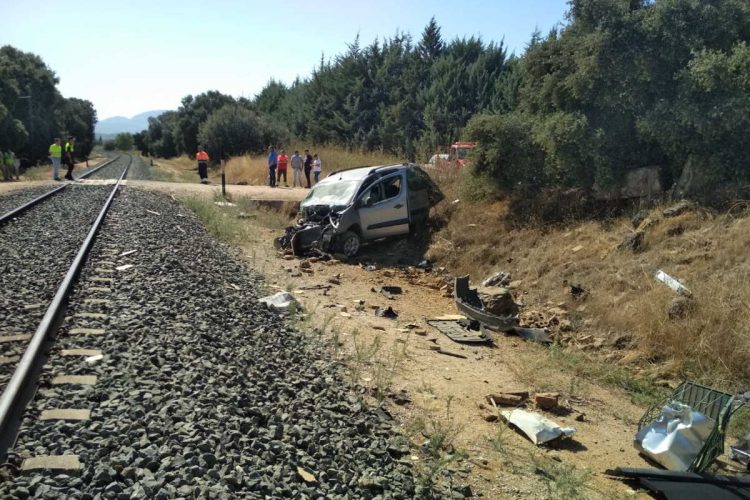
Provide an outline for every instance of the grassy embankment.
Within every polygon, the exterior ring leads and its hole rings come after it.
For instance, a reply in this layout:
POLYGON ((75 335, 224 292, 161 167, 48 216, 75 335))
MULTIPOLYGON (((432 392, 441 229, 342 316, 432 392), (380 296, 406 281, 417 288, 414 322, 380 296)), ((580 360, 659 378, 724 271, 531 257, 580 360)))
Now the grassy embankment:
MULTIPOLYGON (((643 405, 656 399, 683 378, 693 379, 711 386, 734 392, 750 388, 750 267, 750 218, 747 204, 739 204, 728 214, 698 209, 673 218, 664 218, 661 206, 651 209, 652 224, 645 229, 645 247, 637 253, 616 249, 624 234, 633 230, 629 217, 624 216, 601 221, 570 222, 552 225, 530 224, 523 226, 508 223, 509 202, 492 190, 487 182, 466 172, 444 171, 432 172, 447 198, 436 210, 437 227, 433 233, 427 257, 455 274, 468 273, 475 282, 500 269, 511 273, 514 280, 520 280, 518 300, 528 309, 545 309, 565 302, 574 331, 565 334, 566 342, 549 350, 549 357, 533 367, 533 376, 541 379, 563 366, 571 372, 603 384, 623 388, 643 405), (652 277, 659 268, 681 280, 694 293, 693 307, 683 319, 670 319, 665 311, 675 294, 652 277), (580 304, 569 295, 571 283, 589 289, 589 297, 580 304)), ((230 183, 265 184, 265 161, 263 157, 243 157, 230 160, 226 171, 230 183)), ((326 171, 358 165, 390 163, 399 159, 372 155, 354 155, 328 147, 319 151, 326 171)), ((750 429, 750 417, 739 418, 737 433, 750 429)))

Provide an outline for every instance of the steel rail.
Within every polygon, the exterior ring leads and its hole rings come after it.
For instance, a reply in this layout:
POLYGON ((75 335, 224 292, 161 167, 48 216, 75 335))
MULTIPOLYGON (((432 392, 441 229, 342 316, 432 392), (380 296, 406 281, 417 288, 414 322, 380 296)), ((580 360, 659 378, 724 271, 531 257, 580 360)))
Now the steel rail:
POLYGON ((0 463, 5 461, 9 449, 14 445, 26 406, 33 398, 37 381, 57 330, 63 321, 68 305, 68 299, 73 290, 78 277, 101 225, 125 177, 132 162, 132 158, 121 174, 89 232, 34 334, 31 339, 11 378, 0 397, 0 463))
MULTIPOLYGON (((19 215, 34 206, 55 194, 65 189, 70 184, 63 184, 46 193, 45 193, 18 207, 0 216, 0 224, 1 224, 19 215)), ((80 178, 86 178, 119 159, 122 155, 119 155, 114 158, 103 163, 85 172, 78 177, 80 178)))

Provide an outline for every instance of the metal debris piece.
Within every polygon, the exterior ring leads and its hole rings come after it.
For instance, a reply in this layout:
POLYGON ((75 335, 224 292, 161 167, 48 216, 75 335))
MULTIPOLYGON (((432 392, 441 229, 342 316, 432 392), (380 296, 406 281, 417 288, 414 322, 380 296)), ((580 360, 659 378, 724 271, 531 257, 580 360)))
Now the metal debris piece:
POLYGON ((749 433, 732 445, 730 448, 729 458, 743 464, 750 472, 750 433, 749 433))
POLYGON ((509 333, 517 335, 527 340, 543 343, 552 343, 553 341, 552 337, 549 334, 546 329, 542 328, 533 328, 513 327, 507 332, 509 333))
POLYGON ((663 270, 658 270, 655 276, 656 279, 662 282, 668 286, 674 291, 682 295, 688 296, 692 296, 692 292, 676 279, 667 274, 663 270))
POLYGON ((605 471, 611 475, 638 480, 641 486, 665 500, 734 500, 746 498, 750 498, 750 479, 744 477, 726 476, 718 476, 702 473, 666 471, 654 469, 623 468, 619 467, 613 470, 605 471))
POLYGON ((662 408, 661 415, 651 424, 640 429, 635 438, 635 446, 640 452, 669 470, 682 471, 687 471, 704 446, 714 426, 715 422, 699 412, 693 410, 690 406, 676 402, 672 402, 662 408))
POLYGON ((398 317, 398 315, 390 306, 386 308, 385 309, 380 307, 379 307, 375 310, 374 314, 379 317, 383 317, 387 318, 394 319, 398 317))
POLYGON ((464 314, 471 319, 478 321, 490 329, 500 331, 508 331, 518 326, 517 319, 513 316, 498 316, 487 312, 482 309, 482 304, 476 289, 469 288, 469 276, 455 277, 454 291, 454 295, 456 306, 460 312, 464 314))
POLYGON ((562 428, 558 425, 540 414, 520 409, 516 409, 508 411, 501 411, 502 415, 508 423, 513 425, 525 434, 534 444, 539 445, 561 438, 568 438, 575 433, 575 428, 562 428))
POLYGON ((385 285, 377 288, 373 288, 370 290, 376 293, 380 293, 385 296, 389 299, 393 299, 394 295, 398 295, 402 293, 402 288, 398 286, 385 285))
POLYGON ((289 312, 295 308, 298 310, 301 308, 299 302, 295 299, 293 295, 287 292, 278 292, 278 293, 259 299, 260 303, 266 304, 268 308, 278 312, 289 312))
POLYGON ((122 257, 130 255, 137 252, 137 249, 133 249, 135 250, 131 250, 123 252, 118 256, 121 257, 122 257))
POLYGON ((487 278, 483 281, 482 286, 486 287, 495 286, 503 287, 508 286, 511 282, 511 275, 508 273, 500 271, 491 276, 487 278))
POLYGON ((427 323, 435 328, 452 340, 459 343, 463 343, 476 344, 480 343, 485 344, 492 340, 480 330, 465 327, 460 321, 450 320, 428 320, 427 323))

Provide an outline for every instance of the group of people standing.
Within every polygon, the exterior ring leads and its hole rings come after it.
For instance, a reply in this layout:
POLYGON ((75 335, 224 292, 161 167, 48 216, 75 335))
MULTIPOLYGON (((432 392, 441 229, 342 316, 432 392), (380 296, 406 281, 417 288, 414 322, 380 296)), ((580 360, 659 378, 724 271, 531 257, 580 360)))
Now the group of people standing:
POLYGON ((311 182, 310 173, 312 172, 314 176, 314 183, 318 182, 320 174, 322 171, 322 163, 317 153, 312 156, 307 148, 302 157, 297 149, 291 159, 282 148, 277 155, 276 148, 272 145, 269 149, 268 161, 269 177, 269 187, 276 187, 283 177, 284 185, 288 188, 287 174, 287 170, 290 163, 293 173, 293 187, 302 187, 311 188, 311 182), (303 186, 302 177, 303 170, 306 181, 306 186, 303 186))

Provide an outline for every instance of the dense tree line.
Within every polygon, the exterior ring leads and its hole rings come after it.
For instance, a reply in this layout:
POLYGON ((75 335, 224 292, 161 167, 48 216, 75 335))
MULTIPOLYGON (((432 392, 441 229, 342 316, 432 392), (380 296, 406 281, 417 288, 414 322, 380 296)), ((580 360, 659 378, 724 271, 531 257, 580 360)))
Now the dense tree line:
POLYGON ((0 49, 0 150, 13 150, 17 156, 31 163, 46 160, 49 146, 54 137, 75 136, 78 140, 76 149, 77 156, 86 157, 94 146, 94 128, 97 118, 92 102, 75 98, 64 98, 57 89, 58 78, 39 56, 21 51, 11 46, 5 46, 0 49))
POLYGON ((289 132, 287 128, 270 120, 268 116, 258 112, 254 103, 244 98, 236 99, 216 91, 209 91, 194 97, 189 95, 183 99, 180 107, 175 111, 168 111, 156 117, 149 118, 149 128, 133 136, 135 146, 144 153, 162 157, 170 157, 182 154, 194 155, 200 142, 204 145, 211 158, 216 159, 229 156, 262 151, 266 145, 285 142, 289 139, 289 132))
POLYGON ((497 180, 501 186, 568 186, 589 188, 595 183, 610 186, 635 167, 660 166, 665 188, 677 180, 689 162, 706 178, 705 186, 750 181, 750 163, 746 154, 750 140, 750 4, 747 0, 572 0, 566 26, 534 41, 519 62, 520 78, 518 100, 510 112, 474 116, 465 131, 467 136, 480 142, 474 164, 497 180))
POLYGON ((149 129, 136 137, 136 146, 157 155, 193 154, 198 140, 205 142, 213 156, 262 150, 263 146, 293 138, 363 150, 382 150, 419 160, 460 138, 478 141, 473 164, 504 188, 558 186, 590 188, 593 184, 612 185, 634 168, 658 165, 665 188, 678 179, 687 163, 718 182, 750 181, 747 155, 750 133, 750 4, 747 0, 570 0, 567 20, 544 36, 535 32, 521 56, 509 55, 503 43, 486 43, 474 37, 445 41, 433 18, 416 41, 403 32, 363 47, 357 37, 344 53, 328 60, 323 57, 310 76, 287 85, 272 79, 252 101, 224 96, 215 91, 184 99, 181 108, 151 120, 149 129))

